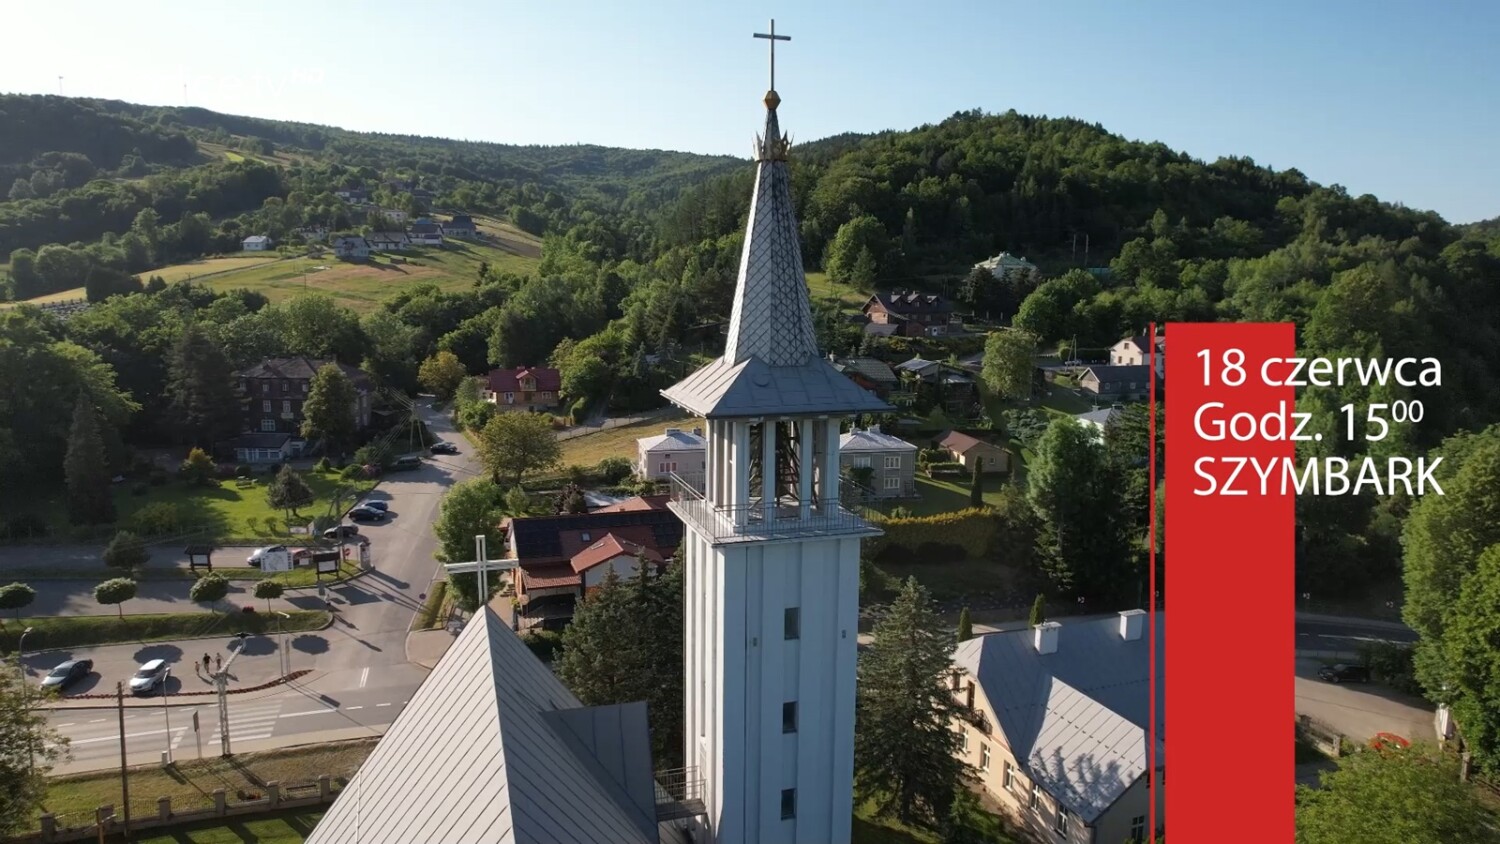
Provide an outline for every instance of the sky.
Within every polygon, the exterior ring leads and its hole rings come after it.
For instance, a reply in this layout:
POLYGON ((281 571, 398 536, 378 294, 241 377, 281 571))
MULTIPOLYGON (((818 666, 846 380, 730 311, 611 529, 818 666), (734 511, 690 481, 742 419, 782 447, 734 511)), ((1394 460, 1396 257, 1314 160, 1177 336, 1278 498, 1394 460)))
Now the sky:
POLYGON ((778 15, 777 81, 782 126, 795 140, 920 126, 968 109, 1077 117, 1130 139, 1157 141, 1205 160, 1237 154, 1280 169, 1296 167, 1313 180, 1468 222, 1500 215, 1500 62, 1493 48, 1500 31, 1500 3, 1472 0, 1443 2, 1260 0, 1250 3, 1137 0, 796 2, 782 6, 672 0, 647 3, 598 0, 400 2, 332 0, 238 4, 155 0, 138 4, 80 2, 15 4, 5 12, 6 46, 0 53, 0 91, 98 97, 161 105, 189 104, 223 112, 381 131, 520 144, 584 143, 748 156, 768 83, 768 41, 751 38, 778 15))

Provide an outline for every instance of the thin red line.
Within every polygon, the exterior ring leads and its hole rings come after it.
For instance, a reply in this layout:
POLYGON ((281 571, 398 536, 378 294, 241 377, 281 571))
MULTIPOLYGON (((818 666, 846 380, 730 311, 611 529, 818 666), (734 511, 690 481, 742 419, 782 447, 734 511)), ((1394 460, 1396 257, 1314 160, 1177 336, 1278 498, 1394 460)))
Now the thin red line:
POLYGON ((1149 542, 1148 677, 1149 694, 1148 717, 1148 841, 1155 843, 1157 804, 1157 783, 1156 734, 1158 703, 1157 699, 1156 598, 1157 593, 1156 572, 1157 550, 1157 469, 1156 324, 1151 322, 1148 331, 1149 396, 1148 407, 1149 420, 1148 473, 1149 482, 1148 527, 1149 542))

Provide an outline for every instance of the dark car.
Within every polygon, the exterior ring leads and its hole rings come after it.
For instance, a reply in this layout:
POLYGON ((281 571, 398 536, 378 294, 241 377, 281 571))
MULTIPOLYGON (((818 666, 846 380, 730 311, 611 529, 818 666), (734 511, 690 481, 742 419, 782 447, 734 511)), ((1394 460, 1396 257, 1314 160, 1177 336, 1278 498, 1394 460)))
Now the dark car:
POLYGON ((351 520, 359 522, 380 522, 384 520, 387 514, 384 510, 361 506, 353 508, 349 511, 348 516, 351 520))
POLYGON ((358 534, 358 528, 353 525, 342 524, 326 529, 323 533, 324 538, 332 540, 337 540, 351 537, 358 534))
POLYGON ((459 451, 456 445, 446 442, 440 442, 433 445, 429 449, 431 453, 436 454, 457 455, 459 451))
POLYGON ((56 689, 60 691, 91 673, 93 669, 93 664, 91 660, 83 659, 63 662, 52 670, 41 682, 41 689, 56 689))
POLYGON ((421 469, 422 465, 422 461, 420 457, 416 456, 404 456, 396 460, 392 466, 393 470, 400 471, 421 469))
POLYGON ((388 512, 388 502, 381 500, 369 500, 371 501, 366 501, 359 505, 361 507, 373 509, 383 512, 388 512))
POLYGON ((1364 683, 1370 681, 1370 673, 1368 667, 1360 665, 1338 664, 1330 666, 1325 666, 1319 669, 1318 675, 1320 679, 1331 683, 1352 682, 1364 683))

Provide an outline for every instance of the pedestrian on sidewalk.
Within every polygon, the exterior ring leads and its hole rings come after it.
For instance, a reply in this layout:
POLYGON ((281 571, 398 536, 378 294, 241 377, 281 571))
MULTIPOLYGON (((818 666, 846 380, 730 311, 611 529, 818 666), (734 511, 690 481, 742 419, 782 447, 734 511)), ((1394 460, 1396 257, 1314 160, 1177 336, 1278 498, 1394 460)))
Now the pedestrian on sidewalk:
POLYGON ((215 666, 216 670, 222 670, 222 655, 216 652, 215 657, 215 666))
POLYGON ((205 652, 203 656, 203 669, 206 673, 210 670, 211 662, 209 654, 205 652))

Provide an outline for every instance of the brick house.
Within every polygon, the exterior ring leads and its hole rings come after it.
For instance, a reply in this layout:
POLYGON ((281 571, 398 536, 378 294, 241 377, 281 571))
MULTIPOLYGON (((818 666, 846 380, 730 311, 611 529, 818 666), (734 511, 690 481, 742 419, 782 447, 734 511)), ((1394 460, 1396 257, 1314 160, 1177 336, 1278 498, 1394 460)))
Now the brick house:
MULTIPOLYGON (((310 389, 310 382, 317 371, 330 361, 299 357, 269 359, 234 374, 242 404, 242 431, 258 433, 285 433, 299 436, 303 417, 302 408, 310 389)), ((369 427, 374 389, 369 377, 357 368, 341 363, 336 363, 353 384, 356 396, 355 404, 351 409, 358 430, 369 427)))
POLYGON ((951 303, 941 295, 920 293, 915 291, 896 291, 889 293, 880 293, 871 297, 863 307, 863 313, 876 325, 897 325, 894 333, 904 336, 944 336, 953 327, 958 325, 951 303))
POLYGON ((561 379, 559 370, 546 367, 529 367, 524 366, 513 369, 495 369, 488 374, 484 400, 496 405, 499 410, 522 409, 536 411, 556 409, 560 405, 561 379))

